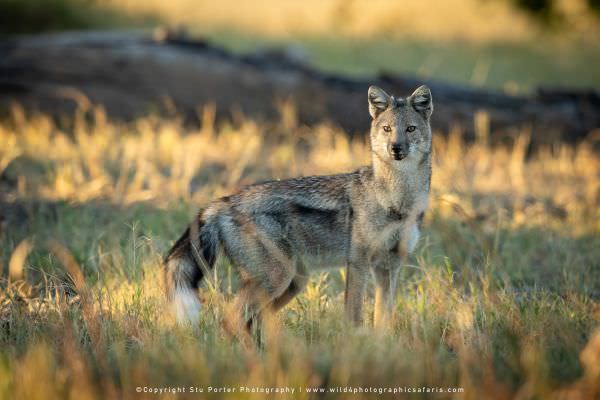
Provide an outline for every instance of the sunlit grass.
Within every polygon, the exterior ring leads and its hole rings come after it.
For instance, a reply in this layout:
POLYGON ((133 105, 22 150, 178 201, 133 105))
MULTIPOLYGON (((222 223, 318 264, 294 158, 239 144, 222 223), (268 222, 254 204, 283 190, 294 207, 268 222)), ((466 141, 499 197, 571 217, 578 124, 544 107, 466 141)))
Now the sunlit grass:
MULTIPOLYGON (((235 272, 224 259, 216 267, 217 291, 207 287, 200 292, 205 305, 199 327, 177 328, 165 310, 160 259, 197 211, 211 200, 257 180, 347 171, 369 162, 370 155, 366 137, 350 140, 341 129, 326 124, 312 128, 297 125, 291 105, 283 105, 280 123, 262 123, 242 118, 235 123, 215 126, 211 107, 202 112, 199 128, 184 127, 179 120, 148 117, 126 125, 107 121, 100 109, 81 114, 73 122, 57 124, 44 115, 27 115, 15 108, 12 119, 0 123, 0 385, 0 398, 76 398, 137 397, 136 387, 280 386, 309 387, 463 387, 463 394, 436 394, 437 398, 577 398, 586 399, 599 394, 600 335, 598 331, 600 287, 600 217, 598 209, 600 161, 589 143, 542 149, 527 159, 528 131, 523 129, 510 148, 487 148, 483 125, 477 143, 463 144, 459 134, 436 135, 431 205, 420 244, 403 272, 391 330, 350 329, 343 319, 343 269, 313 275, 308 288, 276 317, 266 320, 264 351, 246 351, 221 330, 221 321, 237 284, 235 272)), ((261 398, 240 392, 209 395, 215 398, 261 398)), ((370 302, 364 310, 368 327, 373 316, 370 302)), ((327 398, 348 397, 341 394, 327 394, 327 398)), ((307 392, 293 397, 312 398, 307 392)))

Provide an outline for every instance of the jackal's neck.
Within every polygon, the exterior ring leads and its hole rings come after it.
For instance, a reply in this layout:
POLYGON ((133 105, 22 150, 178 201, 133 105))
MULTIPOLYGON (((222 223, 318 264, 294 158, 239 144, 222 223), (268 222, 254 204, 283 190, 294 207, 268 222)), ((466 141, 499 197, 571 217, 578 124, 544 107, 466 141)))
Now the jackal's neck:
POLYGON ((384 160, 374 153, 372 163, 374 181, 377 192, 377 196, 380 200, 387 199, 385 202, 397 203, 395 202, 404 203, 405 198, 408 193, 422 193, 429 192, 431 173, 431 153, 424 153, 412 154, 406 159, 399 162, 392 160, 384 160))

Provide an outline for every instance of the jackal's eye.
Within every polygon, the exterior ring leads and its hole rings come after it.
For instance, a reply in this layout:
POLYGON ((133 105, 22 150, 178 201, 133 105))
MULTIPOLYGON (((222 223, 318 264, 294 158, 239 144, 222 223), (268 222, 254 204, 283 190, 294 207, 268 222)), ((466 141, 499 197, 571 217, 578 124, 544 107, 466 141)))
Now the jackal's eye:
POLYGON ((407 128, 407 132, 411 132, 415 131, 416 127, 417 126, 408 126, 407 128))
POLYGON ((383 129, 384 131, 389 133, 390 131, 391 133, 391 127, 387 125, 386 125, 382 127, 384 128, 383 129))

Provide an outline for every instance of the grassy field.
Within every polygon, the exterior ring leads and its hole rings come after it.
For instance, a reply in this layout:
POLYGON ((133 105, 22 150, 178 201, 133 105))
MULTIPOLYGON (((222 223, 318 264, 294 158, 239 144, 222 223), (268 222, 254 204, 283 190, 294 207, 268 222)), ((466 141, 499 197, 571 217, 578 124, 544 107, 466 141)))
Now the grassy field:
MULTIPOLYGON (((582 399, 600 398, 600 161, 590 142, 543 149, 526 159, 529 136, 525 129, 510 148, 488 148, 483 125, 474 144, 462 143, 460 132, 436 135, 431 203, 417 250, 402 272, 393 325, 383 332, 372 329, 372 300, 367 300, 365 329, 348 328, 343 317, 344 269, 314 274, 307 289, 281 312, 266 319, 264 349, 245 350, 220 327, 238 282, 235 272, 224 258, 199 294, 205 306, 199 326, 177 327, 165 308, 161 258, 197 212, 214 198, 258 180, 349 171, 370 161, 367 139, 351 139, 336 125, 299 126, 292 106, 282 104, 280 121, 266 123, 244 118, 215 126, 213 108, 201 109, 199 128, 185 127, 179 118, 150 116, 125 124, 109 120, 99 108, 57 121, 14 108, 8 118, 0 119, 0 399, 190 398, 255 399, 265 398, 582 399), (240 389, 294 387, 295 394, 240 393, 240 389), (210 387, 236 389, 232 392, 208 393, 210 387)), ((564 18, 561 27, 542 27, 504 1, 452 0, 437 3, 419 2, 310 0, 303 2, 266 0, 258 2, 179 0, 0 0, 0 34, 79 29, 178 26, 241 53, 276 45, 289 48, 320 69, 354 75, 372 75, 383 71, 520 92, 539 86, 600 86, 598 19, 584 10, 584 0, 556 1, 564 18)))
MULTIPOLYGON (((267 125, 248 119, 214 127, 211 108, 202 112, 200 129, 185 129, 178 119, 145 118, 126 125, 107 121, 101 110, 58 124, 41 115, 26 115, 17 108, 0 126, 0 398, 172 398, 176 395, 143 393, 156 388, 187 388, 181 397, 266 399, 267 394, 239 392, 241 386, 251 388, 294 387, 295 395, 271 394, 268 398, 377 398, 376 394, 327 392, 340 387, 385 389, 454 388, 463 392, 397 394, 394 398, 527 399, 589 399, 600 395, 600 213, 600 160, 587 143, 542 150, 526 161, 527 131, 518 137, 513 148, 487 148, 484 141, 465 146, 457 133, 435 137, 432 199, 421 241, 410 263, 403 270, 392 328, 385 331, 347 328, 343 316, 343 269, 313 275, 308 288, 282 312, 266 321, 264 350, 248 352, 223 332, 220 322, 236 286, 236 274, 223 259, 201 294, 205 307, 199 326, 183 328, 175 326, 165 309, 160 259, 197 211, 215 196, 225 195, 241 185, 263 179, 346 171, 369 162, 368 143, 359 138, 351 142, 336 126, 302 127, 295 123, 293 109, 283 109, 281 122, 267 125), (209 386, 236 388, 236 393, 207 393, 209 386), (324 394, 308 393, 309 388, 324 388, 324 394), (190 387, 205 390, 205 394, 189 393, 190 387)), ((372 303, 367 302, 365 321, 372 320, 372 303)))

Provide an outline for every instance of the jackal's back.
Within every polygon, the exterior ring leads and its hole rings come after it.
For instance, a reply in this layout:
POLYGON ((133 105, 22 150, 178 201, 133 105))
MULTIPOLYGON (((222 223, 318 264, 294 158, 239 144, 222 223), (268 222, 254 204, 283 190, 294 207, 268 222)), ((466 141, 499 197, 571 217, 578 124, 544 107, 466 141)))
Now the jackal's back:
POLYGON ((322 266, 332 263, 340 264, 344 262, 349 248, 352 217, 351 197, 356 186, 360 184, 360 171, 352 173, 324 176, 313 176, 277 181, 271 181, 247 186, 237 193, 220 199, 210 205, 202 216, 206 219, 216 218, 220 227, 221 238, 227 254, 235 256, 240 250, 240 246, 236 246, 241 232, 271 243, 286 256, 303 260, 309 265, 322 266))

